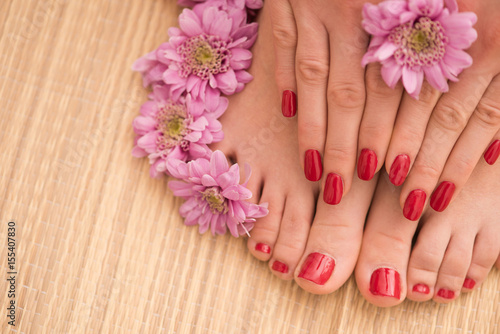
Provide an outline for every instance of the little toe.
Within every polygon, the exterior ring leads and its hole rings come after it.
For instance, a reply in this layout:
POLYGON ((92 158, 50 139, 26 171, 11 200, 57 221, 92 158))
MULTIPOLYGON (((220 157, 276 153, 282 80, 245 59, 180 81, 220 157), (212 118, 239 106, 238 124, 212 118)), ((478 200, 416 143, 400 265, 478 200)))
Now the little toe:
POLYGON ((322 194, 318 199, 316 212, 307 243, 306 248, 299 265, 295 271, 295 281, 306 291, 317 294, 324 294, 331 293, 343 285, 353 272, 360 248, 363 231, 363 227, 376 184, 376 177, 369 182, 354 179, 351 190, 338 205, 330 205, 324 202, 322 194))
POLYGON ((360 255, 356 267, 355 274, 358 287, 363 296, 371 303, 377 306, 385 307, 397 305, 405 299, 406 293, 406 275, 412 240, 417 224, 406 219, 400 209, 399 204, 399 190, 391 184, 385 172, 380 178, 375 195, 366 224, 360 255))

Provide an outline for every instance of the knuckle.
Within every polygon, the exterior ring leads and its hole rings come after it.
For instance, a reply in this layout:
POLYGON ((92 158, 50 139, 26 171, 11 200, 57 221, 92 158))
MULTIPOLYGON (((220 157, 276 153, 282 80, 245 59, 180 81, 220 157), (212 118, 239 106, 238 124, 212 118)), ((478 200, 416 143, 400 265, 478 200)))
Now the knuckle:
POLYGON ((295 32, 293 29, 289 29, 284 26, 278 24, 274 24, 272 30, 275 45, 280 48, 287 49, 294 49, 297 43, 297 37, 295 32))
POLYGON ((495 127, 495 128, 500 126, 500 104, 496 103, 490 99, 484 97, 479 104, 476 110, 476 115, 481 122, 485 125, 489 127, 495 127))
POLYGON ((329 66, 328 63, 317 58, 297 57, 297 73, 300 79, 307 84, 312 84, 316 85, 325 83, 328 77, 329 66))
POLYGON ((381 66, 377 64, 369 64, 367 68, 365 82, 366 86, 366 90, 370 96, 372 96, 377 99, 384 99, 388 96, 395 93, 390 87, 386 85, 382 77, 381 72, 381 66))
POLYGON ((438 126, 445 130, 452 132, 460 132, 464 129, 468 122, 468 116, 466 112, 461 108, 455 108, 450 105, 446 104, 441 106, 434 112, 433 117, 436 122, 438 126))
POLYGON ((434 181, 438 180, 441 174, 442 169, 428 162, 423 163, 417 161, 415 164, 414 169, 415 167, 415 173, 426 180, 430 180, 434 181))
POLYGON ((423 85, 422 86, 418 101, 419 103, 424 105, 428 108, 430 104, 432 104, 441 93, 436 89, 426 82, 425 81, 423 85))
POLYGON ((354 149, 345 147, 336 146, 331 144, 326 144, 324 153, 325 161, 334 161, 338 164, 349 163, 355 160, 355 153, 354 149))
POLYGON ((298 130, 300 139, 303 140, 311 141, 311 138, 317 138, 323 136, 325 132, 325 126, 313 120, 301 120, 298 124, 298 130))
POLYGON ((328 105, 333 106, 349 111, 362 109, 364 107, 365 99, 365 93, 364 89, 363 84, 349 83, 345 82, 343 83, 331 84, 328 88, 327 95, 328 105))
POLYGON ((469 175, 475 168, 477 164, 477 161, 474 161, 471 157, 466 154, 461 154, 454 162, 454 168, 455 168, 460 171, 460 172, 462 176, 467 175, 469 175))

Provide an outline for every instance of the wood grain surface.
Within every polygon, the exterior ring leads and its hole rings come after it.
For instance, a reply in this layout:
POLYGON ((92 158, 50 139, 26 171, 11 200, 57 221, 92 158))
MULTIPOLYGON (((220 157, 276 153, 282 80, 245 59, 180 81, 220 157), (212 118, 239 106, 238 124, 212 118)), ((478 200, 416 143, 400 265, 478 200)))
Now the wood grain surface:
POLYGON ((405 301, 398 307, 383 309, 372 306, 362 298, 352 278, 337 292, 327 296, 317 296, 304 292, 295 283, 280 281, 269 272, 266 264, 256 260, 247 252, 245 240, 224 236, 199 235, 196 228, 185 227, 177 212, 181 201, 173 198, 164 181, 150 179, 147 160, 131 157, 134 135, 130 124, 148 95, 141 85, 140 75, 129 70, 133 61, 166 40, 166 29, 175 24, 179 10, 174 0, 0 0, 0 227, 2 277, 7 277, 7 221, 16 221, 16 284, 17 322, 15 327, 8 326, 6 315, 8 285, 5 279, 0 280, 2 333, 273 333, 500 333, 500 273, 495 269, 480 288, 449 305, 405 301))

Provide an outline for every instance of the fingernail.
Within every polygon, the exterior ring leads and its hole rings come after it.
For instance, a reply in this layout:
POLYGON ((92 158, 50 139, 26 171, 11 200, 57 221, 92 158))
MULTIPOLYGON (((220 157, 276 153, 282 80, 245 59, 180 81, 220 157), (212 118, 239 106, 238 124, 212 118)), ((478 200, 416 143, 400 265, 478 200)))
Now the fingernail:
POLYGON ((358 162, 358 177, 362 180, 368 181, 372 179, 375 173, 377 167, 378 161, 377 157, 374 151, 367 149, 363 149, 359 157, 358 162))
POLYGON ((415 292, 423 294, 429 294, 430 290, 430 289, 427 285, 423 284, 417 284, 412 288, 413 292, 415 292))
POLYGON ((310 181, 317 181, 321 179, 322 173, 323 171, 320 153, 316 150, 311 149, 306 151, 305 155, 305 159, 304 168, 306 178, 310 181))
POLYGON ((255 250, 258 251, 269 254, 271 251, 271 247, 266 244, 262 243, 257 243, 255 247, 255 250))
POLYGON ((456 188, 453 182, 443 181, 435 190, 431 197, 430 204, 433 209, 438 212, 444 211, 449 204, 456 188))
POLYGON ((485 153, 484 156, 485 159, 488 164, 493 165, 497 160, 500 155, 500 140, 495 140, 490 146, 485 153))
POLYGON ((412 191, 408 196, 405 203, 403 210, 404 217, 412 221, 418 220, 421 215, 423 211, 426 199, 426 193, 423 191, 418 189, 412 191))
POLYGON ((333 173, 329 173, 326 180, 323 198, 326 204, 334 205, 339 204, 342 198, 343 194, 343 182, 341 176, 337 174, 333 173))
POLYGON ((399 186, 403 184, 408 174, 409 169, 410 165, 410 158, 407 154, 397 155, 391 167, 389 175, 390 180, 395 186, 399 186))
POLYGON ((444 289, 440 289, 437 294, 438 296, 443 298, 446 299, 453 299, 455 295, 455 292, 450 290, 444 289))
POLYGON ((472 290, 475 286, 476 282, 472 279, 468 278, 466 278, 463 284, 463 287, 467 289, 471 289, 472 290))
POLYGON ((399 273, 395 270, 390 268, 379 268, 372 273, 370 283, 370 292, 374 295, 384 296, 391 297, 398 299, 400 298, 400 277, 399 273))
POLYGON ((282 112, 283 116, 288 117, 292 117, 296 115, 297 105, 296 99, 296 95, 293 91, 289 90, 285 90, 282 95, 282 112))
POLYGON ((284 273, 288 273, 288 266, 285 264, 279 261, 274 261, 273 266, 272 264, 272 269, 279 272, 284 273))
POLYGON ((319 253, 310 253, 304 262, 298 277, 308 280, 319 285, 323 285, 327 282, 331 275, 335 267, 335 260, 329 256, 319 253))

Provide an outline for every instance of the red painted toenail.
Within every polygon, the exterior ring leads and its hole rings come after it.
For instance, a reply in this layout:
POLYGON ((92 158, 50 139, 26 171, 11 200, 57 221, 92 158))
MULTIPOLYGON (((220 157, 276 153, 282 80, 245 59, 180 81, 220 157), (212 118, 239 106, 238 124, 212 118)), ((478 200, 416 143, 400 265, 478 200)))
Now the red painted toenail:
POLYGON ((403 210, 404 217, 410 220, 415 221, 419 219, 423 211, 426 199, 426 192, 417 189, 412 191, 408 196, 405 203, 403 210))
POLYGON ((370 284, 370 291, 373 295, 393 297, 400 300, 400 277, 399 273, 395 270, 390 268, 379 268, 373 272, 371 277, 370 284))
POLYGON ((282 95, 282 112, 283 116, 288 117, 292 117, 296 115, 297 105, 296 99, 296 95, 293 91, 287 90, 285 90, 282 95))
POLYGON ((306 151, 305 155, 305 159, 304 168, 306 178, 310 181, 316 181, 320 180, 323 172, 322 166, 321 157, 320 153, 316 150, 311 149, 306 151))
POLYGON ((273 266, 272 264, 272 269, 279 272, 287 274, 289 269, 287 265, 279 261, 274 261, 273 266))
POLYGON ((328 204, 333 205, 339 204, 342 198, 343 194, 343 182, 341 176, 337 174, 333 173, 329 173, 326 180, 324 192, 323 196, 324 202, 328 204))
POLYGON ((378 162, 377 156, 375 152, 371 150, 367 149, 363 149, 359 157, 358 162, 358 177, 362 180, 368 181, 372 179, 375 174, 378 162))
POLYGON ((261 243, 257 243, 255 247, 255 250, 265 253, 269 254, 271 251, 271 247, 266 244, 261 243))
POLYGON ((335 260, 329 256, 319 253, 310 253, 304 262, 298 277, 308 280, 319 285, 324 285, 329 279, 335 267, 335 260))
POLYGON ((444 211, 449 204, 456 188, 454 183, 446 181, 443 181, 437 188, 434 192, 431 197, 430 204, 432 208, 436 211, 440 212, 444 211))
POLYGON ((412 288, 413 292, 415 292, 423 294, 429 294, 430 290, 430 289, 427 285, 423 284, 417 284, 412 288))
POLYGON ((453 299, 455 295, 455 292, 450 290, 444 289, 440 289, 437 294, 438 296, 443 298, 446 299, 453 299))
POLYGON ((476 282, 472 279, 468 278, 466 278, 463 284, 463 287, 467 289, 471 289, 472 290, 475 286, 476 282))
POLYGON ((397 155, 391 167, 389 175, 390 180, 395 186, 399 186, 403 184, 408 174, 410 166, 410 158, 407 154, 397 155))
POLYGON ((485 159, 488 164, 492 165, 496 162, 500 155, 500 140, 495 140, 490 146, 485 153, 484 156, 485 159))

